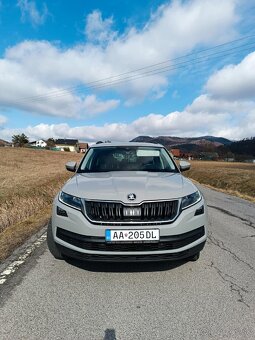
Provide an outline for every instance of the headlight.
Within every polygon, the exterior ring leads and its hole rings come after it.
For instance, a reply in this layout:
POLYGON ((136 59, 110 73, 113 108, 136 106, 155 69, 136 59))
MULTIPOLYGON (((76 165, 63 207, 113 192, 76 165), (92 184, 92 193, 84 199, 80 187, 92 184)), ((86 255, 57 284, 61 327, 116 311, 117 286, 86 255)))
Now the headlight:
POLYGON ((199 191, 197 191, 193 193, 182 198, 181 207, 183 209, 185 209, 199 202, 202 198, 202 197, 199 191))
POLYGON ((73 208, 80 210, 82 210, 82 203, 80 198, 73 196, 63 192, 60 192, 59 197, 59 201, 73 208))

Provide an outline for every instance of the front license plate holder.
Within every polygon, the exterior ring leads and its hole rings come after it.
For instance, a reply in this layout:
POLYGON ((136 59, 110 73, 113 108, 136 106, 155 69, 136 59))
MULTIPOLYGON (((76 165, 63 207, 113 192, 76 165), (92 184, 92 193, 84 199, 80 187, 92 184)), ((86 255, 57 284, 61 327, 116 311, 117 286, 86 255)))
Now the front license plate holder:
POLYGON ((149 242, 159 242, 160 238, 160 234, 159 229, 129 229, 127 230, 123 229, 117 230, 111 229, 107 229, 105 232, 105 241, 111 243, 128 243, 149 242))

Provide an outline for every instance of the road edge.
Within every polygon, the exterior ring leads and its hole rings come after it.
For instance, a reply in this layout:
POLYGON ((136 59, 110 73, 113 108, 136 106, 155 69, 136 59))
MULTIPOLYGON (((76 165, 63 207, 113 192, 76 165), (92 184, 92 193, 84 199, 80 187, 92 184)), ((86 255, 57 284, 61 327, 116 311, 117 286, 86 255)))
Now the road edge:
POLYGON ((14 250, 12 254, 0 263, 0 285, 4 284, 7 279, 8 276, 13 275, 16 270, 21 266, 34 251, 37 248, 43 243, 46 241, 46 236, 47 224, 46 224, 36 233, 34 234, 20 246, 14 250))

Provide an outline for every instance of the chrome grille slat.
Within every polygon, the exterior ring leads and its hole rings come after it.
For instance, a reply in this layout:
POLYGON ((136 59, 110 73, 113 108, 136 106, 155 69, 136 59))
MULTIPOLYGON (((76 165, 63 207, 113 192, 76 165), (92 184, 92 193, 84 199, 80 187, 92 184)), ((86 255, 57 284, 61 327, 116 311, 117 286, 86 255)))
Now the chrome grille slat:
POLYGON ((125 205, 124 203, 116 202, 93 201, 85 200, 85 204, 86 216, 93 222, 97 222, 101 223, 103 222, 122 223, 128 222, 144 223, 149 222, 165 222, 174 220, 178 213, 179 200, 167 201, 144 202, 138 205, 129 205, 131 204, 125 205), (141 207, 141 216, 124 216, 123 212, 124 206, 125 208, 132 207, 137 207, 137 206, 141 207))

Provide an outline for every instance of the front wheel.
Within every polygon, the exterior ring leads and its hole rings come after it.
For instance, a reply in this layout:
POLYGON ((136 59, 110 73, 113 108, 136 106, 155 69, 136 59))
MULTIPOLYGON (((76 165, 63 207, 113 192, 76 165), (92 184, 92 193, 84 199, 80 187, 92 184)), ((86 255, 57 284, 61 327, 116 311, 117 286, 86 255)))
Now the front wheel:
POLYGON ((52 223, 51 218, 48 224, 47 235, 47 244, 50 252, 54 257, 55 258, 61 260, 63 259, 63 255, 62 254, 58 248, 55 241, 54 241, 52 229, 52 223))

